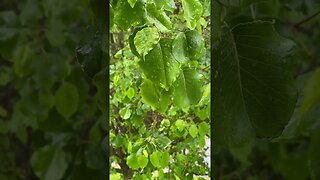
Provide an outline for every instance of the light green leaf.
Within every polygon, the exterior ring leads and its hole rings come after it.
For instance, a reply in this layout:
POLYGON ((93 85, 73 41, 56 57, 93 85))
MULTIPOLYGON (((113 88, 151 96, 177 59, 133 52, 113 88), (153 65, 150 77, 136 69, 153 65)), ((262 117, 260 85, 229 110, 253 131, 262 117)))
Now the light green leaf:
POLYGON ((77 110, 79 97, 78 93, 78 89, 73 84, 66 82, 60 86, 55 95, 55 105, 57 110, 61 115, 65 117, 69 117, 74 114, 77 110))
POLYGON ((222 29, 223 34, 221 40, 213 50, 214 59, 213 70, 214 77, 213 82, 214 86, 213 93, 213 110, 214 118, 213 122, 215 127, 214 134, 216 144, 231 146, 239 145, 249 142, 255 135, 259 137, 278 137, 292 115, 295 106, 297 94, 294 87, 293 75, 291 63, 287 57, 292 54, 292 50, 294 46, 293 42, 278 35, 273 26, 272 22, 257 21, 238 25, 231 30, 227 26, 222 29))
POLYGON ((174 103, 178 106, 176 107, 183 108, 188 107, 188 106, 197 104, 200 100, 202 96, 202 86, 201 77, 199 73, 194 69, 189 68, 185 68, 181 73, 174 86, 175 87, 173 96, 174 100, 174 103))
POLYGON ((153 1, 156 5, 158 9, 164 8, 164 9, 168 11, 173 12, 174 9, 176 8, 174 0, 153 0, 153 1))
POLYGON ((160 167, 161 152, 157 151, 156 151, 151 154, 153 155, 150 155, 150 160, 153 166, 156 167, 160 167))
POLYGON ((188 61, 198 60, 201 56, 204 50, 204 40, 202 36, 198 31, 194 30, 190 30, 183 33, 179 33, 174 40, 172 48, 173 55, 175 59, 179 62, 183 64, 187 62, 188 61))
POLYGON ((180 132, 183 131, 186 126, 186 125, 185 121, 179 119, 179 120, 176 121, 175 124, 180 132))
POLYGON ((170 120, 168 119, 163 119, 161 122, 161 126, 169 127, 170 125, 170 120))
POLYGON ((208 134, 209 132, 209 124, 206 123, 206 122, 201 122, 198 126, 199 128, 199 132, 200 136, 204 136, 208 134))
POLYGON ((136 4, 137 0, 127 0, 131 7, 134 8, 135 4, 136 4))
POLYGON ((129 99, 132 99, 133 98, 135 94, 135 90, 131 87, 127 89, 129 90, 126 91, 127 97, 129 97, 129 99))
POLYGON ((149 161, 147 157, 143 155, 139 155, 141 156, 138 156, 138 163, 140 168, 143 168, 147 166, 148 162, 149 161))
POLYGON ((172 24, 169 17, 166 14, 163 10, 157 8, 155 4, 148 4, 148 2, 146 6, 147 12, 147 19, 149 22, 149 23, 154 25, 158 28, 160 32, 167 32, 171 30, 172 28, 172 24))
POLYGON ((170 156, 169 151, 165 151, 162 155, 160 162, 160 167, 164 168, 168 166, 169 164, 170 156))
POLYGON ((134 170, 138 169, 140 164, 138 162, 138 156, 135 154, 131 154, 127 157, 126 161, 127 160, 126 162, 129 167, 134 170))
POLYGON ((196 137, 198 133, 198 129, 197 126, 193 124, 193 126, 192 124, 189 128, 189 133, 194 139, 196 137))
POLYGON ((157 43, 159 39, 159 34, 157 28, 153 27, 146 27, 148 28, 143 28, 143 29, 137 32, 134 38, 134 43, 136 47, 137 52, 143 57, 154 47, 154 44, 158 44, 157 43))
POLYGON ((188 52, 188 45, 187 43, 185 34, 181 32, 181 33, 178 34, 174 40, 172 48, 173 50, 173 54, 176 60, 181 63, 187 63, 185 62, 189 61, 188 52))
POLYGON ((123 108, 120 110, 120 117, 123 119, 129 119, 131 115, 131 109, 127 107, 123 108))
POLYGON ((147 150, 143 150, 143 155, 146 157, 148 157, 148 153, 147 150))
POLYGON ((131 140, 128 144, 127 148, 127 152, 130 154, 132 151, 132 145, 131 140))
POLYGON ((184 18, 186 19, 187 23, 187 27, 191 29, 193 29, 196 27, 197 23, 200 19, 203 14, 203 9, 202 5, 199 0, 183 0, 182 3, 184 11, 184 18))
POLYGON ((155 109, 156 109, 160 106, 158 106, 159 101, 159 97, 158 90, 155 86, 150 80, 147 79, 146 78, 140 88, 140 92, 142 99, 145 103, 149 105, 155 109))

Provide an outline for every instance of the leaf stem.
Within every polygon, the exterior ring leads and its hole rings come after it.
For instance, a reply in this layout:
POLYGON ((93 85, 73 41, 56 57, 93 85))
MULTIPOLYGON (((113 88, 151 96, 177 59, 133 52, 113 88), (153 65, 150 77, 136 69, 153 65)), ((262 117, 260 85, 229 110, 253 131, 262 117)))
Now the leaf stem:
POLYGON ((303 24, 309 21, 320 14, 320 10, 317 11, 317 12, 303 19, 295 24, 294 27, 297 28, 303 24))
POLYGON ((256 20, 256 17, 254 9, 254 5, 252 4, 250 5, 251 15, 253 20, 256 20))

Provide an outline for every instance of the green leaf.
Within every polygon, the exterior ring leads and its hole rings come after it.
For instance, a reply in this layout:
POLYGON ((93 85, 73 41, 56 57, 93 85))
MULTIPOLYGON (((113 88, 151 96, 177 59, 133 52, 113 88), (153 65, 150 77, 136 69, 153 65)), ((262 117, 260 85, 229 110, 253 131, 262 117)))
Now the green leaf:
POLYGON ((138 156, 138 163, 140 168, 143 168, 147 166, 148 162, 148 158, 146 156, 142 155, 138 156))
POLYGON ((126 91, 127 98, 128 96, 130 100, 131 99, 135 96, 135 90, 131 87, 127 89, 129 90, 126 91))
POLYGON ((134 38, 134 43, 136 47, 136 49, 139 55, 143 57, 152 49, 155 43, 156 45, 159 39, 159 34, 157 28, 153 27, 146 27, 148 28, 143 28, 143 29, 137 32, 134 38))
POLYGON ((38 150, 32 155, 31 162, 32 168, 37 176, 42 179, 47 180, 57 180, 62 178, 68 166, 65 155, 65 153, 60 148, 50 145, 52 146, 45 146, 45 147, 38 150))
POLYGON ((183 64, 187 62, 188 61, 198 60, 201 56, 204 50, 204 40, 202 36, 198 31, 194 30, 190 30, 183 33, 179 33, 176 37, 173 43, 172 49, 173 55, 177 61, 183 64))
POLYGON ((181 33, 178 34, 174 40, 172 50, 173 48, 173 54, 176 60, 181 63, 187 63, 185 62, 189 61, 188 52, 188 45, 187 43, 185 34, 181 32, 181 33))
POLYGON ((170 157, 169 151, 165 151, 162 155, 160 162, 160 167, 164 168, 168 166, 169 165, 170 157))
POLYGON ((114 9, 114 23, 124 30, 126 30, 132 26, 134 26, 139 25, 144 23, 146 14, 146 10, 145 10, 143 2, 139 0, 139 1, 136 2, 134 7, 132 8, 128 2, 127 0, 118 0, 116 6, 114 9))
POLYGON ((175 60, 175 59, 172 53, 173 40, 171 39, 166 38, 162 38, 159 43, 160 43, 162 50, 163 64, 164 62, 165 71, 167 86, 170 86, 175 82, 181 71, 179 62, 175 60))
POLYGON ((146 157, 148 157, 148 152, 145 150, 143 150, 143 155, 146 157))
POLYGON ((187 27, 191 29, 193 29, 196 27, 197 23, 200 19, 203 14, 203 9, 202 5, 199 0, 183 0, 182 3, 184 11, 184 18, 186 19, 187 23, 187 27))
POLYGON ((174 100, 174 103, 178 106, 176 107, 183 108, 188 107, 188 106, 197 104, 200 100, 202 96, 202 86, 201 77, 199 73, 194 69, 190 68, 185 68, 181 73, 174 86, 175 87, 173 96, 174 100))
POLYGON ((155 109, 158 108, 159 96, 159 95, 155 86, 150 80, 147 79, 146 78, 140 88, 140 91, 142 99, 145 103, 149 105, 155 109))
POLYGON ((256 22, 240 24, 232 29, 232 30, 225 26, 222 30, 223 34, 221 40, 213 50, 214 59, 213 70, 214 77, 213 82, 213 96, 214 132, 214 136, 217 144, 229 146, 239 145, 250 141, 255 135, 259 137, 278 137, 292 115, 295 106, 297 95, 294 86, 292 67, 288 56, 292 54, 292 50, 294 46, 293 42, 278 35, 273 26, 272 22, 257 21, 256 22))
POLYGON ((136 4, 137 0, 127 0, 131 7, 134 8, 135 4, 136 4))
POLYGON ((185 33, 187 44, 187 49, 188 55, 190 60, 196 60, 200 58, 204 49, 204 44, 205 46, 204 40, 202 36, 198 31, 194 30, 188 30, 190 31, 186 31, 185 33))
POLYGON ((90 146, 86 152, 85 151, 86 166, 92 169, 97 169, 102 170, 106 168, 106 164, 105 163, 107 159, 106 159, 107 157, 104 150, 99 146, 101 145, 93 145, 95 146, 90 146))
POLYGON ((139 164, 138 160, 138 156, 135 154, 131 154, 127 157, 126 161, 127 160, 126 162, 129 167, 134 170, 138 169, 140 164, 139 164))
POLYGON ((149 23, 154 25, 158 28, 160 32, 167 32, 171 30, 172 28, 172 24, 169 17, 167 16, 165 12, 160 9, 157 8, 155 4, 148 4, 148 2, 146 6, 147 12, 147 19, 149 23))
POLYGON ((198 125, 199 129, 199 132, 200 136, 204 136, 208 134, 209 132, 209 124, 205 123, 206 122, 202 122, 198 125))
POLYGON ((80 44, 77 49, 77 53, 76 56, 79 63, 84 71, 93 79, 94 75, 101 71, 103 68, 102 63, 103 65, 104 58, 106 58, 106 54, 103 50, 103 42, 108 40, 104 36, 108 33, 102 28, 98 26, 91 26, 86 32, 84 38, 81 40, 80 44))
POLYGON ((175 124, 180 132, 183 131, 186 126, 186 125, 185 121, 179 119, 179 120, 176 121, 175 124))
POLYGON ((123 119, 129 119, 131 115, 131 109, 127 107, 123 108, 120 110, 120 117, 123 119))
POLYGON ((139 61, 139 64, 144 73, 146 77, 150 80, 156 85, 164 88, 169 91, 169 86, 175 81, 180 72, 179 63, 174 59, 172 54, 171 52, 172 44, 172 40, 170 39, 164 38, 160 40, 160 41, 145 57, 145 59, 139 61))
POLYGON ((55 95, 55 105, 58 112, 63 116, 67 118, 74 114, 77 110, 79 97, 78 93, 78 89, 73 84, 66 82, 60 86, 55 95))
POLYGON ((150 156, 150 161, 154 167, 160 167, 161 152, 157 151, 153 152, 150 156))
POLYGON ((143 72, 148 79, 158 86, 166 86, 167 82, 166 81, 165 69, 164 65, 164 61, 160 44, 158 44, 146 55, 144 60, 140 60, 139 63, 140 66, 143 71, 143 72))
POLYGON ((128 144, 127 148, 127 152, 130 154, 132 151, 132 145, 131 140, 128 144))
POLYGON ((320 102, 320 69, 317 69, 310 78, 310 79, 307 80, 304 90, 303 95, 303 102, 299 110, 299 115, 300 117, 305 113, 309 111, 316 103, 320 102))
POLYGON ((163 119, 161 122, 161 126, 169 127, 170 125, 170 120, 168 119, 163 119))
POLYGON ((53 28, 51 29, 46 30, 46 36, 51 45, 56 47, 61 46, 65 43, 66 39, 66 37, 64 33, 61 29, 53 28))
POLYGON ((191 136, 191 137, 195 138, 196 137, 198 133, 198 129, 196 125, 195 126, 194 124, 190 126, 189 129, 189 133, 191 136))
POLYGON ((153 1, 156 5, 158 9, 162 9, 163 8, 168 11, 173 12, 174 9, 176 8, 174 0, 153 0, 153 1))

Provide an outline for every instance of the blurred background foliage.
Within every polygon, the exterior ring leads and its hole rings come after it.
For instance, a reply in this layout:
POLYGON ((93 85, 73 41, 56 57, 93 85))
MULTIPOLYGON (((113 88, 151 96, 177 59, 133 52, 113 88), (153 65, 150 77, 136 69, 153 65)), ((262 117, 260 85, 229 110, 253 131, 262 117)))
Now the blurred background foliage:
MULTIPOLYGON (((257 139, 252 142, 245 143, 241 146, 227 149, 218 146, 214 146, 214 153, 213 157, 214 165, 214 171, 216 179, 286 179, 291 180, 314 179, 320 179, 320 173, 319 154, 320 150, 320 111, 319 107, 320 103, 320 50, 320 2, 316 0, 229 0, 214 0, 214 5, 215 9, 213 17, 219 19, 213 23, 215 25, 213 32, 218 32, 222 22, 226 22, 232 27, 240 23, 251 22, 257 20, 268 20, 275 21, 275 27, 278 33, 282 36, 292 40, 296 43, 295 52, 292 58, 296 65, 295 80, 298 91, 298 99, 295 111, 291 119, 283 131, 281 136, 273 140, 265 139, 257 139)), ((213 35, 216 39, 219 38, 219 33, 213 35)))
POLYGON ((75 0, 45 0, 41 1, 35 0, 0 0, 0 153, 0 179, 12 180, 21 179, 48 179, 52 180, 59 179, 106 179, 107 142, 102 140, 106 137, 106 97, 106 76, 104 56, 105 56, 103 43, 108 41, 104 38, 106 23, 103 11, 107 15, 103 1, 75 0))

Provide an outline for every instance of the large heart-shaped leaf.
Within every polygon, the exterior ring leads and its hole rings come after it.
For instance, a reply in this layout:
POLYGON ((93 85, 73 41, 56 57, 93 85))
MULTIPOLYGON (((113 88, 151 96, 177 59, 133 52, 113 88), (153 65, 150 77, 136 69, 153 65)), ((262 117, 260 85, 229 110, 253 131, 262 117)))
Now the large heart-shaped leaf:
POLYGON ((294 46, 293 42, 278 35, 273 26, 272 22, 257 21, 256 22, 241 24, 231 29, 227 27, 223 27, 221 40, 215 45, 213 51, 214 55, 213 74, 214 72, 213 87, 213 99, 214 135, 216 143, 222 145, 238 145, 248 141, 255 136, 272 138, 279 135, 289 120, 295 107, 296 99, 296 92, 294 88, 293 75, 290 66, 291 62, 287 58, 292 52, 294 46))
POLYGON ((144 59, 140 60, 139 64, 147 78, 157 85, 165 88, 168 90, 169 86, 175 81, 180 72, 179 64, 173 57, 172 52, 171 54, 172 44, 172 40, 167 38, 162 38, 158 44, 146 55, 144 59))

